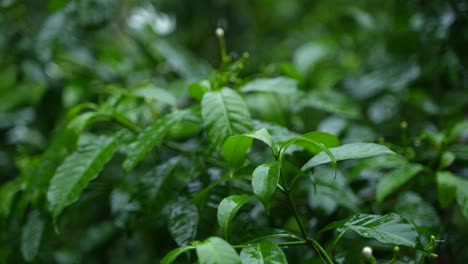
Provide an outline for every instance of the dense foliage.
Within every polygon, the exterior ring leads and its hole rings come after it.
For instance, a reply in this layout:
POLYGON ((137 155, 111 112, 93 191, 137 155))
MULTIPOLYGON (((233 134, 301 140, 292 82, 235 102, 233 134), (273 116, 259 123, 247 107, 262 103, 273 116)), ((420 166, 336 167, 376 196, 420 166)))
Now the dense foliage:
POLYGON ((66 1, 2 0, 0 4, 0 263, 17 263, 259 263, 465 263, 468 258, 467 230, 468 216, 468 3, 460 1, 337 1, 274 0, 268 1, 156 1, 78 0, 66 1))

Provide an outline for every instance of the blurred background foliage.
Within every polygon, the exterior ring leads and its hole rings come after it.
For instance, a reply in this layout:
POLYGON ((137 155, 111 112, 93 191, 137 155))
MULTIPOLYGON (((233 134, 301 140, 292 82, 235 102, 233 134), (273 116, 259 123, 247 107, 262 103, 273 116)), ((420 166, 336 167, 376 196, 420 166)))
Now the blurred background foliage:
MULTIPOLYGON (((189 86, 209 77, 211 72, 220 68, 220 50, 214 31, 218 27, 224 28, 228 53, 238 59, 247 51, 249 56, 233 85, 237 88, 259 78, 286 76, 290 79, 277 78, 267 85, 278 86, 279 94, 256 93, 245 96, 253 117, 300 133, 319 130, 337 134, 343 143, 378 141, 392 146, 412 161, 437 169, 442 152, 448 150, 456 156, 449 170, 464 178, 468 178, 468 133, 452 129, 468 118, 468 2, 453 0, 341 1, 272 0, 238 1, 219 0, 197 1, 169 0, 152 1, 122 0, 72 0, 68 1, 1 0, 0 7, 0 180, 3 190, 0 194, 0 262, 21 263, 18 245, 25 211, 12 189, 22 189, 11 183, 21 175, 34 175, 34 165, 54 137, 54 128, 66 119, 66 113, 75 105, 86 102, 103 102, 108 95, 118 91, 157 86, 168 93, 152 110, 159 113, 175 102, 179 105, 190 105, 189 86)), ((118 183, 118 162, 107 168, 109 177, 94 184, 85 198, 99 201, 90 207, 80 203, 68 214, 66 223, 74 228, 58 236, 52 231, 46 234, 38 262, 70 263, 79 260, 89 263, 150 263, 175 246, 167 230, 161 232, 164 222, 151 217, 139 222, 139 205, 131 204, 129 196, 145 179, 123 185, 126 191, 111 188, 118 183), (112 208, 114 199, 127 202, 126 207, 112 208), (138 227, 132 226, 126 222, 139 223, 138 227), (112 211, 113 218, 103 212, 112 211)), ((337 185, 360 193, 360 206, 372 206, 374 212, 385 212, 397 209, 404 212, 414 208, 425 207, 434 221, 421 224, 447 241, 440 248, 441 263, 463 263, 468 257, 466 220, 456 208, 443 209, 438 205, 433 172, 428 171, 392 203, 376 205, 362 198, 368 196, 359 181, 374 182, 380 172, 369 168, 370 164, 353 163, 352 180, 339 174, 337 185)), ((311 221, 328 222, 341 214, 337 210, 337 200, 327 197, 312 206, 316 213, 309 213, 311 221)), ((119 109, 134 121, 148 114, 140 109, 142 102, 130 101, 119 109)), ((240 216, 264 222, 269 220, 253 214, 240 216)), ((277 225, 288 226, 287 217, 280 215, 277 225)), ((290 249, 292 263, 299 263, 299 256, 290 249)), ((187 192, 192 193, 200 189, 195 181, 187 192)), ((210 227, 202 225, 200 235, 209 234, 210 227)), ((214 180, 221 173, 212 168, 209 173, 214 180)), ((383 167, 391 161, 375 162, 383 167)), ((302 190, 307 204, 308 190, 302 190)), ((208 219, 213 215, 208 213, 200 218, 208 219)), ((344 204, 356 212, 355 205, 344 204)))

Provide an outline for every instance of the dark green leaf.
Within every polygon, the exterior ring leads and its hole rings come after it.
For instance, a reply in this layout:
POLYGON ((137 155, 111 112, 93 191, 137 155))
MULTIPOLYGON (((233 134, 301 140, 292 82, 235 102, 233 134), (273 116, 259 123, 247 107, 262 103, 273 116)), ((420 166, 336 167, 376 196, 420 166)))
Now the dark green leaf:
POLYGON ((170 207, 169 222, 169 230, 172 236, 179 246, 187 245, 191 241, 194 239, 197 231, 198 222, 199 218, 198 210, 196 206, 187 201, 179 201, 174 204, 170 207))
POLYGON ((395 205, 395 212, 404 217, 412 221, 415 225, 418 232, 424 232, 429 235, 436 233, 440 224, 439 217, 436 211, 432 205, 424 200, 421 196, 414 192, 407 192, 400 195, 395 205))
POLYGON ((265 207, 267 212, 269 212, 271 200, 271 198, 275 191, 279 180, 280 173, 278 164, 279 163, 275 162, 270 164, 264 164, 257 167, 254 171, 252 175, 252 184, 253 190, 265 207))
POLYGON ((226 238, 229 236, 230 224, 233 218, 236 214, 239 209, 251 198, 247 195, 233 195, 223 199, 220 203, 218 208, 217 215, 218 222, 222 230, 225 237, 226 238))
POLYGON ((243 249, 240 254, 240 257, 243 264, 278 264, 287 263, 286 257, 283 252, 275 243, 268 241, 262 241, 262 242, 250 246, 243 249))
POLYGON ((348 230, 352 230, 364 237, 369 238, 373 238, 383 243, 389 243, 399 245, 403 245, 415 248, 419 245, 419 238, 414 226, 405 218, 393 213, 385 215, 377 215, 361 214, 355 215, 347 219, 337 222, 332 223, 323 229, 322 232, 328 230, 338 228, 342 229, 342 233, 348 230))
MULTIPOLYGON (((392 151, 384 146, 372 143, 354 143, 350 144, 346 144, 335 148, 331 148, 330 151, 333 155, 337 161, 345 160, 350 159, 359 159, 376 156, 383 155, 397 155, 392 151)), ((317 155, 308 161, 302 168, 303 171, 307 170, 318 165, 328 163, 332 161, 330 157, 326 153, 322 152, 317 155)))
POLYGON ((41 217, 39 211, 33 210, 35 211, 30 212, 28 216, 27 221, 23 227, 21 237, 21 252, 23 257, 27 262, 31 262, 36 256, 38 252, 40 245, 45 224, 43 219, 41 217))
POLYGON ((457 188, 456 199, 462 213, 467 220, 468 220, 468 180, 458 177, 457 180, 458 181, 457 188))
POLYGON ((258 229, 247 233, 244 239, 243 240, 243 244, 247 244, 256 243, 266 240, 270 240, 274 241, 281 240, 291 241, 292 240, 296 241, 298 240, 302 240, 303 239, 289 231, 278 229, 258 229))
POLYGON ((209 92, 205 93, 202 100, 201 105, 202 116, 206 131, 211 142, 217 146, 221 146, 228 137, 250 131, 252 126, 249 112, 246 104, 242 98, 234 90, 227 88, 223 88, 222 90, 209 92))
POLYGON ((380 179, 377 185, 376 194, 377 202, 382 202, 387 196, 391 194, 395 191, 402 186, 423 169, 423 166, 419 164, 410 164, 412 163, 404 165, 403 167, 397 169, 386 175, 380 179))
POLYGON ((232 246, 222 239, 217 237, 210 237, 204 241, 196 244, 196 250, 199 261, 200 264, 240 264, 241 262, 240 258, 236 251, 232 247, 232 246))
POLYGON ((183 246, 185 247, 180 247, 175 249, 171 251, 167 254, 164 257, 161 261, 160 264, 169 264, 173 262, 179 255, 187 251, 196 248, 193 246, 183 246))
POLYGON ((316 154, 322 151, 326 151, 326 149, 336 147, 339 145, 339 141, 336 136, 328 133, 315 131, 314 132, 310 132, 298 137, 291 139, 283 144, 283 146, 289 143, 293 143, 302 147, 312 153, 316 154))
POLYGON ((16 193, 18 193, 22 188, 22 179, 18 177, 13 180, 3 184, 0 187, 0 218, 5 218, 9 216, 13 199, 16 193))
POLYGON ((127 157, 123 164, 124 169, 128 172, 132 170, 144 157, 155 145, 159 143, 173 125, 183 118, 189 112, 183 111, 177 111, 166 116, 158 120, 152 125, 146 128, 143 132, 139 134, 135 141, 128 146, 127 157))
POLYGON ((65 160, 58 168, 50 183, 47 195, 49 209, 55 219, 61 213, 64 208, 77 200, 83 190, 88 184, 92 180, 97 176, 104 166, 112 157, 119 144, 118 136, 110 137, 100 136, 98 137, 92 137, 89 141, 82 145, 72 154, 65 159, 65 160))

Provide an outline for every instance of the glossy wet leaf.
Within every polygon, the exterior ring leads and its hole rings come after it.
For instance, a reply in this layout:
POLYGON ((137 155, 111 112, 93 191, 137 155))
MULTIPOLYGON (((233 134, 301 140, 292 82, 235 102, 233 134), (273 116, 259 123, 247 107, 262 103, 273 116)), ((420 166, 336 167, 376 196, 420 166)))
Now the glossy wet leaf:
POLYGON ((65 207, 75 202, 79 198, 81 193, 86 187, 90 181, 96 178, 105 165, 112 157, 118 146, 119 141, 117 136, 112 137, 102 136, 97 136, 92 138, 82 145, 73 153, 65 159, 63 163, 58 168, 50 183, 47 195, 48 207, 54 219, 60 214, 65 207))
POLYGON ((399 215, 392 213, 385 215, 379 215, 361 214, 355 215, 347 219, 337 222, 332 223, 323 229, 322 232, 327 230, 339 228, 340 232, 345 232, 349 230, 353 230, 360 235, 367 238, 373 238, 383 243, 389 243, 399 245, 403 245, 415 248, 419 243, 419 238, 414 226, 405 218, 399 215))
POLYGON ((240 257, 231 245, 222 239, 218 237, 210 237, 204 241, 196 244, 196 250, 198 258, 200 264, 240 264, 241 262, 240 257))
MULTIPOLYGON (((384 155, 397 155, 385 146, 372 143, 352 143, 350 144, 346 144, 339 147, 329 149, 337 161, 352 159, 359 159, 377 156, 384 155)), ((308 161, 302 168, 303 171, 307 170, 313 167, 323 164, 332 162, 331 158, 326 153, 322 152, 308 161)))
POLYGON ((410 163, 405 165, 402 167, 394 170, 380 179, 377 185, 376 196, 377 202, 381 202, 388 196, 394 192, 399 188, 405 184, 413 177, 423 169, 423 166, 419 164, 414 164, 410 163))
POLYGON ((254 171, 252 175, 252 184, 253 190, 265 207, 267 212, 270 210, 271 198, 275 191, 279 180, 280 174, 278 163, 275 162, 270 164, 264 164, 257 167, 254 171))
POLYGON ((175 249, 171 251, 167 254, 164 257, 161 261, 160 264, 168 264, 172 263, 176 260, 179 255, 187 251, 196 248, 193 246, 183 246, 185 247, 180 247, 175 249))
POLYGON ((242 97, 233 90, 228 88, 223 88, 219 91, 213 91, 205 93, 201 102, 201 111, 206 133, 208 134, 208 137, 213 144, 221 147, 225 140, 230 136, 245 133, 251 130, 252 127, 250 115, 246 104, 242 97))
POLYGON ((25 224, 23 227, 21 235, 21 252, 24 259, 28 262, 34 260, 38 253, 43 233, 45 225, 45 221, 41 216, 39 211, 35 210, 30 212, 27 219, 25 224))
POLYGON ((241 260, 243 264, 282 264, 287 263, 286 257, 281 249, 274 243, 266 240, 261 242, 242 249, 240 256, 241 260))
POLYGON ((132 170, 145 156, 155 145, 159 143, 162 139, 168 132, 170 128, 189 113, 185 111, 178 111, 167 115, 159 119, 153 124, 145 129, 138 136, 128 147, 127 152, 127 156, 123 164, 124 169, 128 172, 132 170))
POLYGON ((447 171, 440 171, 438 172, 437 173, 437 191, 439 203, 442 208, 444 208, 451 204, 451 202, 455 199, 457 191, 458 182, 456 176, 455 176, 451 173, 447 171))
POLYGON ((196 237, 197 229, 199 218, 198 210, 196 206, 187 201, 179 201, 170 206, 169 221, 169 230, 176 243, 180 246, 186 245, 196 237))
POLYGON ((218 207, 217 214, 218 223, 223 232, 225 239, 229 236, 231 222, 234 217, 239 209, 251 198, 247 195, 231 195, 231 196, 224 198, 220 203, 218 207))

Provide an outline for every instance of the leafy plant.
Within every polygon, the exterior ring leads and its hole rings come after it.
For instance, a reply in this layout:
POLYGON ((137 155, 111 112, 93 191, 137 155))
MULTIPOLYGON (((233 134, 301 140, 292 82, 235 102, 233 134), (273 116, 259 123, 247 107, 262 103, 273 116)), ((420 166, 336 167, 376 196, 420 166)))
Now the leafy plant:
POLYGON ((49 1, 45 7, 33 1, 4 1, 0 6, 0 54, 4 59, 0 64, 0 147, 0 262, 10 263, 130 263, 414 263, 464 263, 468 251, 464 240, 468 209, 466 91, 466 57, 467 23, 464 5, 451 1, 388 3, 377 5, 371 1, 347 4, 330 1, 273 1, 267 3, 187 3, 180 8, 174 1, 151 2, 104 0, 49 1), (218 21, 229 26, 211 33, 216 26, 201 21, 218 21), (253 26, 242 32, 238 16, 253 26), (214 13, 227 16, 220 20, 214 13))

